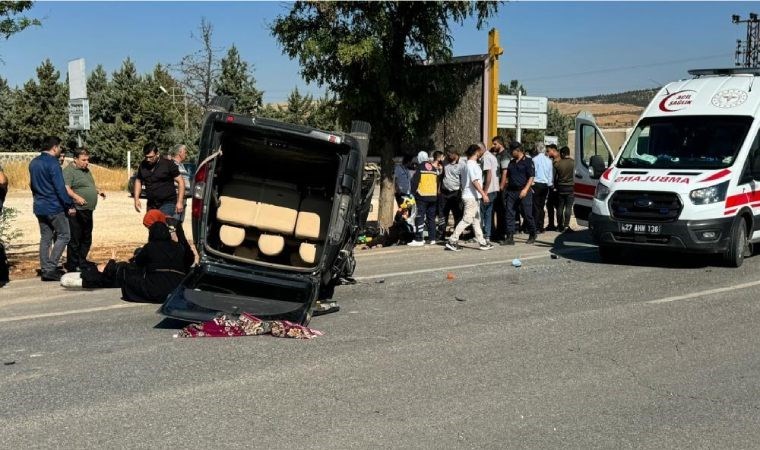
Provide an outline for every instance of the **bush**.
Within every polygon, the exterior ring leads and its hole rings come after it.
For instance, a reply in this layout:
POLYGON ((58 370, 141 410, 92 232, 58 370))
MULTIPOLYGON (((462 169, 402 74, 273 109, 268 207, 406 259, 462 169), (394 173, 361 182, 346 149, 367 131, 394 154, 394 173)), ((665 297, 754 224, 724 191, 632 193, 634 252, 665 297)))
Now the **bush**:
POLYGON ((22 237, 23 232, 17 228, 12 227, 13 220, 18 216, 18 212, 15 208, 5 207, 0 214, 0 241, 4 244, 7 249, 13 241, 22 237))

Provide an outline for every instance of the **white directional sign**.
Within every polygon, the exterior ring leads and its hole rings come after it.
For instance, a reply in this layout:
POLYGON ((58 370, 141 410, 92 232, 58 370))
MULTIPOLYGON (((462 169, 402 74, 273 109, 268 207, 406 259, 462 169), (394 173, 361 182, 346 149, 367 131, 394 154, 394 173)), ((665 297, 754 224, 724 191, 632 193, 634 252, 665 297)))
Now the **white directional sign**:
POLYGON ((69 112, 69 124, 68 128, 71 130, 80 131, 90 130, 90 126, 89 103, 87 98, 85 64, 85 60, 81 58, 69 62, 68 67, 68 71, 70 98, 68 110, 69 112))
POLYGON ((518 96, 512 95, 499 95, 498 100, 497 123, 498 128, 547 129, 547 117, 548 99, 545 97, 539 97, 519 96, 519 124, 518 121, 518 96))
POLYGON ((88 99, 75 99, 73 100, 69 100, 69 124, 68 128, 71 130, 90 130, 90 125, 89 104, 88 99))

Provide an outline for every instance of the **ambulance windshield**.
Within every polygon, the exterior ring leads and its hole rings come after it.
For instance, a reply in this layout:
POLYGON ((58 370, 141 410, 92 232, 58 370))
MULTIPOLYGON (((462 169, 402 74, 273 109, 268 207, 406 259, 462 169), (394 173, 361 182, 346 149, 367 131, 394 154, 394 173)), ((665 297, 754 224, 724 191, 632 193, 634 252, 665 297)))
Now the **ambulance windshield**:
POLYGON ((724 168, 732 165, 752 123, 752 118, 745 116, 684 116, 680 117, 668 117, 646 118, 640 122, 623 150, 617 166, 623 168, 650 168, 709 169, 724 168))

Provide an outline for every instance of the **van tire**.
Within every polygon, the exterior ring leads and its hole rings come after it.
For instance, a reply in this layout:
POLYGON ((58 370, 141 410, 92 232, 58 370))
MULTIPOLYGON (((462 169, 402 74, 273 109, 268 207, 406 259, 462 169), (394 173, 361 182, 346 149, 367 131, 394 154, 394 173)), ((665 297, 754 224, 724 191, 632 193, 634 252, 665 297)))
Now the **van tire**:
POLYGON ((620 254, 620 249, 612 246, 606 245, 598 245, 598 251, 600 259, 603 263, 617 263, 621 261, 620 254))
POLYGON ((724 264, 729 267, 737 268, 741 266, 744 260, 745 255, 749 247, 747 236, 747 226, 745 220, 741 217, 737 217, 732 227, 728 250, 723 253, 722 258, 724 264))

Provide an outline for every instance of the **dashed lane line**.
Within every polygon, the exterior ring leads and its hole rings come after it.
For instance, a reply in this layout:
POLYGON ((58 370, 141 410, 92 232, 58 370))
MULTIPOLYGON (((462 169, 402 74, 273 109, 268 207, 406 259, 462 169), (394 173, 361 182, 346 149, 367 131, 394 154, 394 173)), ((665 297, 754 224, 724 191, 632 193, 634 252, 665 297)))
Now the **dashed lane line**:
POLYGON ((676 296, 667 297, 645 302, 648 304, 658 304, 667 303, 685 300, 689 300, 710 295, 744 289, 760 285, 760 280, 750 282, 719 288, 712 289, 676 296))
POLYGON ((39 314, 4 318, 0 318, 0 323, 46 318, 63 316, 77 314, 96 312, 118 309, 137 307, 142 306, 151 306, 155 307, 155 305, 138 303, 126 303, 124 304, 120 304, 107 306, 65 311, 39 314))

